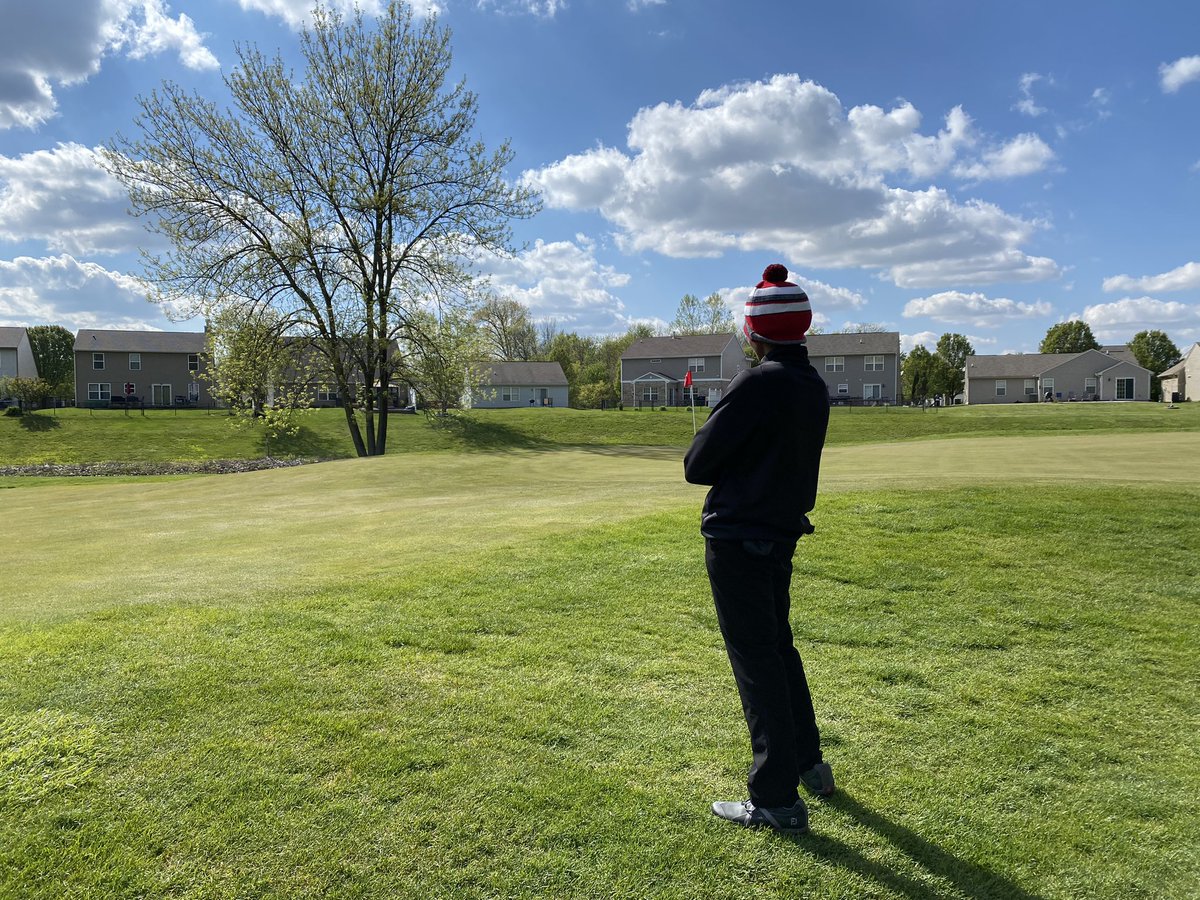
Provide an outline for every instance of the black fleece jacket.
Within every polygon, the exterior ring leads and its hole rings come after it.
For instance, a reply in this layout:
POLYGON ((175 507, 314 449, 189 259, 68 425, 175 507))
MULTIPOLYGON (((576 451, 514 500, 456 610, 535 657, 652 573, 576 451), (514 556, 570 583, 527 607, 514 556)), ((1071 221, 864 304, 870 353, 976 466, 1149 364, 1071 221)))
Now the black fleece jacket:
POLYGON ((812 531, 805 514, 815 506, 820 461, 830 413, 826 384, 809 361, 803 346, 775 346, 767 353, 760 365, 737 375, 693 441, 685 457, 685 478, 690 483, 712 485, 703 508, 701 531, 705 537, 723 539, 790 541, 812 531))

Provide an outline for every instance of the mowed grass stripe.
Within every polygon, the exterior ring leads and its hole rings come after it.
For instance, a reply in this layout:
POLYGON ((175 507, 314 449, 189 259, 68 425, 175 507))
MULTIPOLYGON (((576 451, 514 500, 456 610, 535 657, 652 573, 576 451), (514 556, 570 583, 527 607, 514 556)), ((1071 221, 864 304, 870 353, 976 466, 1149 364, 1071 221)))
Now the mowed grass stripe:
POLYGON ((500 547, 427 559, 406 569, 305 592, 267 591, 253 605, 120 605, 44 626, 12 625, 0 641, 0 721, 6 750, 0 821, 0 892, 15 896, 656 897, 1184 897, 1196 884, 1198 846, 1191 820, 1198 791, 1195 676, 1197 488, 1005 485, 944 490, 834 492, 824 499, 818 534, 802 543, 797 561, 795 626, 844 791, 836 802, 814 804, 814 835, 794 842, 729 828, 707 814, 708 801, 743 791, 745 736, 704 581, 694 512, 681 509, 562 533, 531 554, 500 547))
MULTIPOLYGON (((256 602, 264 590, 317 590, 423 565, 427 561, 477 554, 502 544, 517 556, 538 555, 549 541, 596 522, 629 518, 664 509, 689 508, 696 524, 705 489, 682 482, 681 450, 669 448, 595 448, 463 455, 438 453, 333 462, 301 468, 171 481, 47 485, 1 492, 9 553, 16 559, 46 560, 44 565, 12 567, 0 603, 0 618, 33 619, 122 603, 189 602, 198 604, 256 602)), ((1200 485, 1198 435, 1163 433, 980 438, 828 448, 821 473, 823 493, 896 485, 948 485, 976 483, 1134 481, 1200 485)))

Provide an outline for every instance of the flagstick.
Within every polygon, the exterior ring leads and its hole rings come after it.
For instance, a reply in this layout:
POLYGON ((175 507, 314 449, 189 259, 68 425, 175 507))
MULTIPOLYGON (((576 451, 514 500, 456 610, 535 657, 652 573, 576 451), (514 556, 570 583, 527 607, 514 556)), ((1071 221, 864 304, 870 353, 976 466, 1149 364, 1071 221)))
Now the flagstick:
POLYGON ((695 436, 697 431, 695 410, 694 389, 694 384, 690 386, 691 392, 691 408, 693 423, 693 432, 695 436))

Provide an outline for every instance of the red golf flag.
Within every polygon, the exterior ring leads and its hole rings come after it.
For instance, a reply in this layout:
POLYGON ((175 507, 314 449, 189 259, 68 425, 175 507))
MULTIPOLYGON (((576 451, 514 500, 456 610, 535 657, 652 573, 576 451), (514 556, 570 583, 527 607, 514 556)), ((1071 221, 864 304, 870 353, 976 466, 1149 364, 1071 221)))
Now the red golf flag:
POLYGON ((686 387, 690 387, 692 384, 692 371, 690 370, 685 374, 684 385, 686 387))

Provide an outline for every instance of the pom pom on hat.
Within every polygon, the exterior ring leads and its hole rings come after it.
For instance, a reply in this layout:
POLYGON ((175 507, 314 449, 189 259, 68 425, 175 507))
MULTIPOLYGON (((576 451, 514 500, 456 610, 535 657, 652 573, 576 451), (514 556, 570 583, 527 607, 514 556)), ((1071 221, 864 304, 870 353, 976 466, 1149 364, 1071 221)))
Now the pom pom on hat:
POLYGON ((770 282, 778 284, 787 283, 788 273, 787 267, 777 263, 767 266, 763 273, 762 277, 763 281, 770 282))
POLYGON ((755 287, 745 305, 743 331, 748 340, 774 344, 793 345, 806 343, 805 333, 812 323, 812 313, 808 297, 802 289, 787 280, 788 270, 781 264, 776 263, 768 266, 763 273, 763 280, 755 287))

